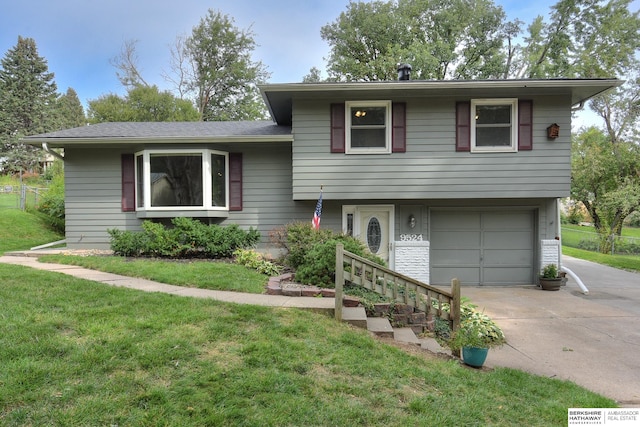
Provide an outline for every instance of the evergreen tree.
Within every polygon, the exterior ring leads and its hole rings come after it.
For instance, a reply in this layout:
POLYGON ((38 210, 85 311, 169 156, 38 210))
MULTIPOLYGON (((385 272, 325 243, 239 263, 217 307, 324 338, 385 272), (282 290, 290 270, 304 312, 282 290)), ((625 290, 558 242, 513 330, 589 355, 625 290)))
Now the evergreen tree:
POLYGON ((57 102, 58 124, 58 129, 65 129, 84 126, 87 122, 84 110, 76 92, 73 88, 68 88, 66 94, 60 96, 57 102))
POLYGON ((42 157, 42 151, 34 147, 25 145, 19 142, 20 138, 29 135, 43 133, 54 129, 56 125, 56 85, 53 80, 54 74, 49 72, 47 62, 43 57, 39 56, 34 39, 19 36, 17 44, 13 49, 9 49, 0 63, 0 156, 5 158, 5 168, 10 171, 29 170, 34 169, 42 157))

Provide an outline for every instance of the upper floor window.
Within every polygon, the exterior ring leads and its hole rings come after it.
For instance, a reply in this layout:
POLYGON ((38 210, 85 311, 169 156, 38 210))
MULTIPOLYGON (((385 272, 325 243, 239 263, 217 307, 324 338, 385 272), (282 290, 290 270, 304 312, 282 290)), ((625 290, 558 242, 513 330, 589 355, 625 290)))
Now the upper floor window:
POLYGON ((182 210, 228 210, 229 202, 228 153, 204 149, 187 149, 185 150, 146 150, 136 154, 136 188, 137 208, 143 210, 174 210, 178 208, 182 210))
POLYGON ((346 153, 361 153, 366 154, 391 153, 391 101, 361 101, 359 102, 347 102, 345 110, 346 118, 346 153))
POLYGON ((476 99, 471 101, 471 152, 516 152, 518 149, 518 99, 476 99))

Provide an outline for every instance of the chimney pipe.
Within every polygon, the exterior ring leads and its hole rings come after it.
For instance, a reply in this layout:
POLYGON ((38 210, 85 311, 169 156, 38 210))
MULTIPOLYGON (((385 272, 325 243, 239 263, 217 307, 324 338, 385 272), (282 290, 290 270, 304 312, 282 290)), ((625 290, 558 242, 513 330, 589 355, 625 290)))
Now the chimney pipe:
POLYGON ((397 68, 398 74, 398 80, 402 81, 406 81, 410 80, 410 75, 412 68, 410 64, 398 64, 397 68))

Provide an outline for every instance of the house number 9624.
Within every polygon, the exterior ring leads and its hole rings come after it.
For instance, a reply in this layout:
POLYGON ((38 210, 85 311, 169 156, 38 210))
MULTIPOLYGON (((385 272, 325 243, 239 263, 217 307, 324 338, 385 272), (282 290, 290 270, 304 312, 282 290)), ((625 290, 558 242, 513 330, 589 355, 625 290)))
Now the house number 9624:
POLYGON ((401 234, 400 236, 400 240, 403 241, 421 241, 424 239, 423 238, 422 234, 401 234))

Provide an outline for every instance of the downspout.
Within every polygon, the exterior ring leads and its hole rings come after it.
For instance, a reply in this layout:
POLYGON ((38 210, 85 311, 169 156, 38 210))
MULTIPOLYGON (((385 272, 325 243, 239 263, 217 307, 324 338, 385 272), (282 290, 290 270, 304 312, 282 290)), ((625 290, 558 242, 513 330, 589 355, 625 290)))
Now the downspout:
POLYGON ((44 142, 42 143, 42 147, 45 151, 46 152, 63 161, 64 163, 64 156, 53 150, 48 146, 48 143, 44 142))
POLYGON ((559 251, 559 257, 560 271, 564 272, 570 276, 578 285, 584 294, 587 295, 589 292, 587 288, 579 277, 571 270, 561 265, 562 253, 561 229, 560 216, 560 199, 556 199, 556 209, 557 213, 556 222, 556 239, 560 240, 559 251))

